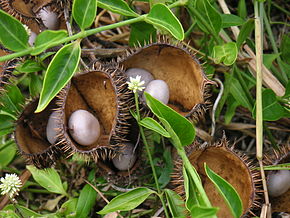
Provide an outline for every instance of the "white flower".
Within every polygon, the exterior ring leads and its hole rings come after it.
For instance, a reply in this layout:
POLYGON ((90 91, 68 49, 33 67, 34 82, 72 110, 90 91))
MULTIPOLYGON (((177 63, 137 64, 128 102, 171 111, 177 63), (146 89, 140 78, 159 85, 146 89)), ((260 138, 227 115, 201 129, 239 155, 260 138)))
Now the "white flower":
POLYGON ((137 75, 136 78, 130 77, 130 82, 127 82, 128 86, 128 89, 132 90, 135 94, 137 91, 141 91, 146 88, 141 85, 144 85, 145 82, 144 81, 140 81, 141 77, 142 76, 137 75))
POLYGON ((0 181, 1 181, 0 188, 2 192, 1 191, 1 195, 8 194, 9 198, 12 199, 14 195, 18 195, 19 190, 20 192, 20 188, 22 185, 22 183, 18 176, 15 174, 6 174, 4 179, 3 176, 0 181))

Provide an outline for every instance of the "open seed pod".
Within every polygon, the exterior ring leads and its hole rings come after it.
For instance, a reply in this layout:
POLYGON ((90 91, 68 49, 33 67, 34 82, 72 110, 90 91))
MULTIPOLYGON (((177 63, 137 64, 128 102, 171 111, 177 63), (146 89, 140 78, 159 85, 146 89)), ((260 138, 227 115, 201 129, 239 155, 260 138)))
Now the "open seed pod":
MULTIPOLYGON (((222 197, 212 182, 207 176, 204 169, 204 163, 206 163, 209 167, 211 169, 231 184, 239 194, 241 198, 243 206, 243 216, 247 216, 251 211, 254 208, 259 206, 256 193, 258 188, 259 174, 258 170, 255 173, 246 156, 235 153, 232 146, 231 149, 224 137, 220 142, 204 148, 198 147, 198 144, 193 144, 189 150, 188 155, 190 161, 197 171, 201 178, 205 190, 210 201, 214 207, 218 207, 220 208, 217 214, 218 217, 232 217, 230 210, 222 197)), ((182 173, 182 165, 180 161, 177 160, 175 172, 173 175, 172 183, 176 186, 175 191, 185 197, 182 173)))
MULTIPOLYGON (((28 164, 32 164, 39 168, 44 168, 53 166, 55 162, 62 154, 61 145, 56 142, 58 142, 57 138, 56 133, 54 133, 55 139, 51 145, 47 131, 48 125, 52 113, 54 113, 53 118, 57 118, 57 112, 53 111, 56 107, 56 97, 46 108, 45 110, 39 113, 34 113, 37 107, 38 99, 35 100, 29 103, 25 106, 24 110, 18 119, 16 123, 16 127, 14 133, 16 142, 18 146, 20 152, 24 157, 27 160, 28 164)), ((51 130, 55 132, 57 124, 56 122, 54 126, 51 130)))
POLYGON ((61 126, 60 133, 62 142, 65 143, 64 151, 70 154, 77 153, 93 158, 96 162, 100 157, 104 161, 108 158, 112 158, 124 143, 128 141, 127 136, 130 129, 131 116, 129 110, 134 105, 133 97, 133 93, 127 89, 126 80, 121 69, 116 66, 112 68, 102 69, 104 68, 93 69, 89 72, 78 75, 72 78, 71 83, 60 93, 58 103, 61 116, 60 117, 61 126), (88 137, 84 137, 90 129, 86 127, 83 128, 85 134, 76 136, 78 133, 77 128, 82 125, 82 117, 75 119, 78 110, 85 110, 94 121, 98 122, 96 129, 90 133, 88 137), (88 139, 90 141, 82 141, 88 139), (90 140, 91 136, 93 140, 90 140))
POLYGON ((168 85, 169 91, 169 100, 168 105, 180 114, 197 119, 204 110, 208 103, 206 100, 208 96, 206 90, 206 86, 211 83, 206 77, 198 60, 195 58, 194 53, 188 50, 181 44, 170 44, 168 39, 162 38, 158 41, 160 42, 150 44, 143 47, 137 48, 130 50, 122 57, 117 61, 124 66, 125 70, 132 68, 140 68, 149 72, 153 76, 154 80, 163 80, 168 85))
MULTIPOLYGON (((272 210, 272 212, 286 212, 290 213, 290 184, 289 179, 290 181, 290 171, 288 170, 279 171, 274 170, 276 171, 266 171, 267 175, 267 180, 269 196, 270 201, 272 210), (276 177, 280 177, 280 179, 278 178, 276 177)), ((279 164, 290 163, 290 145, 288 142, 288 145, 281 146, 279 150, 274 150, 273 154, 271 155, 266 155, 264 160, 264 164, 265 166, 270 165, 275 165, 279 164)))

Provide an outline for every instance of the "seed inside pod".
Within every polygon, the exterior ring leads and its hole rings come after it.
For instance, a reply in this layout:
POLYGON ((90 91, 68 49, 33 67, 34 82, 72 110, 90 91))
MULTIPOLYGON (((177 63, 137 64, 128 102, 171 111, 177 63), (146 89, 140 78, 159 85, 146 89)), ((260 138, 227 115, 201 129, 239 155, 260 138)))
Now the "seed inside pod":
POLYGON ((57 129, 59 125, 58 126, 57 114, 58 114, 55 110, 54 112, 50 114, 47 125, 46 130, 46 135, 47 139, 51 144, 55 144, 55 143, 57 140, 57 129))
MULTIPOLYGON (((169 98, 169 88, 166 82, 162 80, 152 80, 147 86, 144 91, 148 93, 152 96, 165 104, 168 104, 169 98)), ((145 97, 143 94, 143 101, 145 101, 145 97)))
POLYGON ((275 172, 274 171, 270 174, 269 174, 267 182, 268 187, 269 195, 275 197, 279 196, 285 193, 290 187, 290 171, 288 170, 279 170, 275 172))
POLYGON ((134 154, 134 145, 131 143, 124 143, 125 145, 121 151, 114 157, 112 161, 113 161, 114 166, 118 169, 122 171, 127 170, 129 170, 134 164, 137 157, 135 152, 134 154))
MULTIPOLYGON (((136 78, 137 75, 141 76, 141 77, 140 81, 144 81, 145 82, 143 86, 146 87, 147 87, 148 84, 153 80, 154 80, 154 78, 151 73, 146 70, 139 68, 131 68, 127 70, 126 70, 125 74, 126 74, 128 78, 127 80, 128 82, 130 77, 136 78)), ((144 92, 142 91, 138 91, 139 94, 141 94, 144 92)))
POLYGON ((98 120, 94 115, 89 112, 85 110, 78 110, 74 112, 73 112, 70 117, 68 123, 70 135, 72 136, 75 141, 81 145, 87 146, 92 144, 97 141, 100 135, 100 125, 98 120))
POLYGON ((58 29, 59 23, 59 21, 56 13, 49 10, 49 8, 44 8, 40 10, 38 14, 41 19, 43 23, 47 28, 51 30, 55 30, 58 29))

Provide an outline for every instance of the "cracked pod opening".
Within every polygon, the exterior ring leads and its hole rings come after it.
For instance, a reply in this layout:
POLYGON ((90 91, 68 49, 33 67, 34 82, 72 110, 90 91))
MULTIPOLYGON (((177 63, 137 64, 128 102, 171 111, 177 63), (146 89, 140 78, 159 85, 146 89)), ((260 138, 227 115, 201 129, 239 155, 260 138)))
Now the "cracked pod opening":
POLYGON ((27 160, 28 164, 32 164, 39 168, 45 168, 53 166, 55 162, 62 154, 61 150, 61 146, 56 141, 53 145, 48 141, 46 131, 47 126, 50 115, 53 113, 56 106, 56 98, 49 104, 45 110, 39 113, 34 113, 37 107, 38 99, 36 99, 25 106, 24 110, 16 122, 16 126, 14 134, 17 145, 21 154, 27 160))
POLYGON ((61 139, 65 144, 64 148, 66 152, 83 154, 91 157, 96 161, 100 158, 104 160, 107 158, 112 158, 119 147, 122 147, 122 143, 128 141, 127 136, 129 132, 131 116, 129 110, 133 104, 133 93, 127 89, 126 80, 123 75, 121 69, 117 68, 113 69, 98 69, 73 77, 69 86, 61 92, 58 103, 61 116, 62 127, 60 130, 61 139), (93 143, 86 145, 80 143, 73 135, 68 126, 71 118, 72 114, 79 110, 85 110, 94 116, 99 122, 99 137, 93 143))
MULTIPOLYGON (((238 154, 233 151, 233 148, 229 148, 225 139, 223 139, 220 143, 209 146, 205 148, 198 148, 197 145, 193 145, 193 150, 188 153, 189 160, 196 169, 201 178, 205 190, 210 201, 214 207, 218 207, 220 208, 217 214, 218 217, 232 217, 231 213, 223 198, 219 193, 215 186, 207 176, 204 169, 204 163, 206 163, 209 167, 211 169, 231 184, 238 193, 241 198, 243 206, 243 215, 248 214, 255 207, 260 206, 256 200, 257 197, 256 192, 258 184, 259 174, 258 172, 254 172, 246 157, 238 154)), ((185 197, 183 182, 182 172, 182 164, 177 161, 177 170, 173 175, 172 184, 177 185, 175 191, 185 197)))
MULTIPOLYGON (((269 184, 269 182, 271 176, 273 181, 273 176, 278 177, 276 176, 282 177, 283 180, 288 181, 287 184, 279 179, 278 180, 276 179, 275 185, 274 183, 272 184, 279 187, 273 188, 275 189, 271 192, 284 192, 281 194, 273 194, 276 196, 273 196, 269 195, 269 197, 271 205, 272 212, 285 212, 290 213, 290 185, 289 170, 283 170, 284 173, 279 175, 279 170, 274 170, 276 171, 266 171, 267 175, 267 176, 268 189, 270 189, 269 184), (283 175, 287 171, 288 175, 287 178, 283 175), (281 190, 285 187, 281 187, 286 185, 285 190, 286 191, 281 190)), ((279 150, 274 150, 274 153, 271 155, 266 155, 264 160, 264 164, 265 166, 281 164, 290 163, 290 145, 288 142, 288 144, 280 147, 279 150)), ((267 191, 269 191, 270 194, 270 190, 267 191)))
POLYGON ((206 101, 207 95, 205 89, 207 84, 211 83, 206 77, 199 62, 194 56, 194 54, 189 51, 180 44, 171 44, 162 38, 161 42, 155 43, 139 48, 133 49, 128 51, 126 56, 120 58, 118 62, 124 66, 125 70, 132 68, 140 68, 145 70, 152 74, 154 80, 162 80, 166 82, 169 88, 169 99, 168 106, 169 106, 184 116, 191 116, 194 118, 198 119, 199 113, 206 109, 206 101))

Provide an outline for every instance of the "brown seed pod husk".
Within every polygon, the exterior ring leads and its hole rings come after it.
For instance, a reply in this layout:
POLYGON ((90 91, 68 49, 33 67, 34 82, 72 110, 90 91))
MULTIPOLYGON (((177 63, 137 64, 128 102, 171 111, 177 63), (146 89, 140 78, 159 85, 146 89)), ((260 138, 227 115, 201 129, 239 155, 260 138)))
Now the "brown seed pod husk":
MULTIPOLYGON (((279 164, 290 163, 290 146, 289 141, 287 145, 285 145, 281 146, 278 150, 273 150, 273 152, 274 153, 265 155, 264 161, 264 166, 275 165, 279 164)), ((288 191, 281 195, 277 197, 275 197, 269 196, 272 212, 285 212, 290 213, 290 189, 288 189, 288 191)), ((267 175, 268 179, 268 175, 273 171, 266 171, 267 175)))
POLYGON ((37 107, 38 103, 38 99, 36 99, 26 105, 22 113, 18 119, 16 125, 14 134, 17 145, 21 154, 27 160, 27 164, 32 164, 39 168, 45 168, 50 167, 54 165, 56 160, 60 157, 62 153, 61 144, 56 143, 54 144, 50 144, 47 139, 46 134, 46 129, 49 117, 51 113, 55 110, 56 106, 56 97, 46 108, 46 109, 39 113, 34 113, 37 107))
POLYGON ((180 43, 171 44, 169 39, 160 36, 158 42, 147 45, 146 46, 128 50, 127 54, 120 58, 119 58, 118 62, 124 66, 125 70, 132 68, 141 68, 146 70, 152 74, 155 79, 160 79, 165 81, 169 87, 169 101, 168 105, 176 111, 184 116, 191 117, 197 120, 202 114, 209 102, 207 101, 208 93, 206 90, 206 85, 213 83, 207 79, 199 62, 195 57, 195 53, 191 52, 180 43))
POLYGON ((129 110, 134 104, 132 91, 128 90, 125 77, 121 68, 115 66, 112 68, 107 68, 105 69, 101 67, 73 77, 70 84, 60 93, 58 102, 60 114, 60 121, 63 127, 59 130, 61 141, 65 144, 64 151, 69 154, 78 153, 90 157, 96 161, 100 158, 103 160, 113 157, 120 147, 122 147, 122 143, 128 141, 127 136, 129 134, 131 117, 129 110), (77 143, 71 136, 68 129, 68 121, 72 113, 80 109, 86 110, 94 115, 98 120, 100 124, 101 130, 100 136, 96 142, 88 146, 84 146, 77 143))
MULTIPOLYGON (((190 161, 197 171, 201 178, 205 190, 210 201, 214 207, 218 207, 220 208, 217 214, 218 217, 232 217, 231 213, 223 198, 219 193, 217 189, 207 176, 204 169, 204 162, 212 170, 223 178, 233 186, 240 196, 243 204, 243 216, 249 215, 254 208, 259 206, 257 193, 260 185, 260 175, 258 171, 254 171, 252 166, 245 155, 241 155, 235 152, 232 147, 228 147, 228 143, 224 137, 220 142, 203 148, 196 143, 189 148, 188 157, 190 161)), ((173 176, 172 183, 175 187, 176 192, 185 197, 182 172, 182 163, 179 159, 176 164, 176 168, 173 176)))

